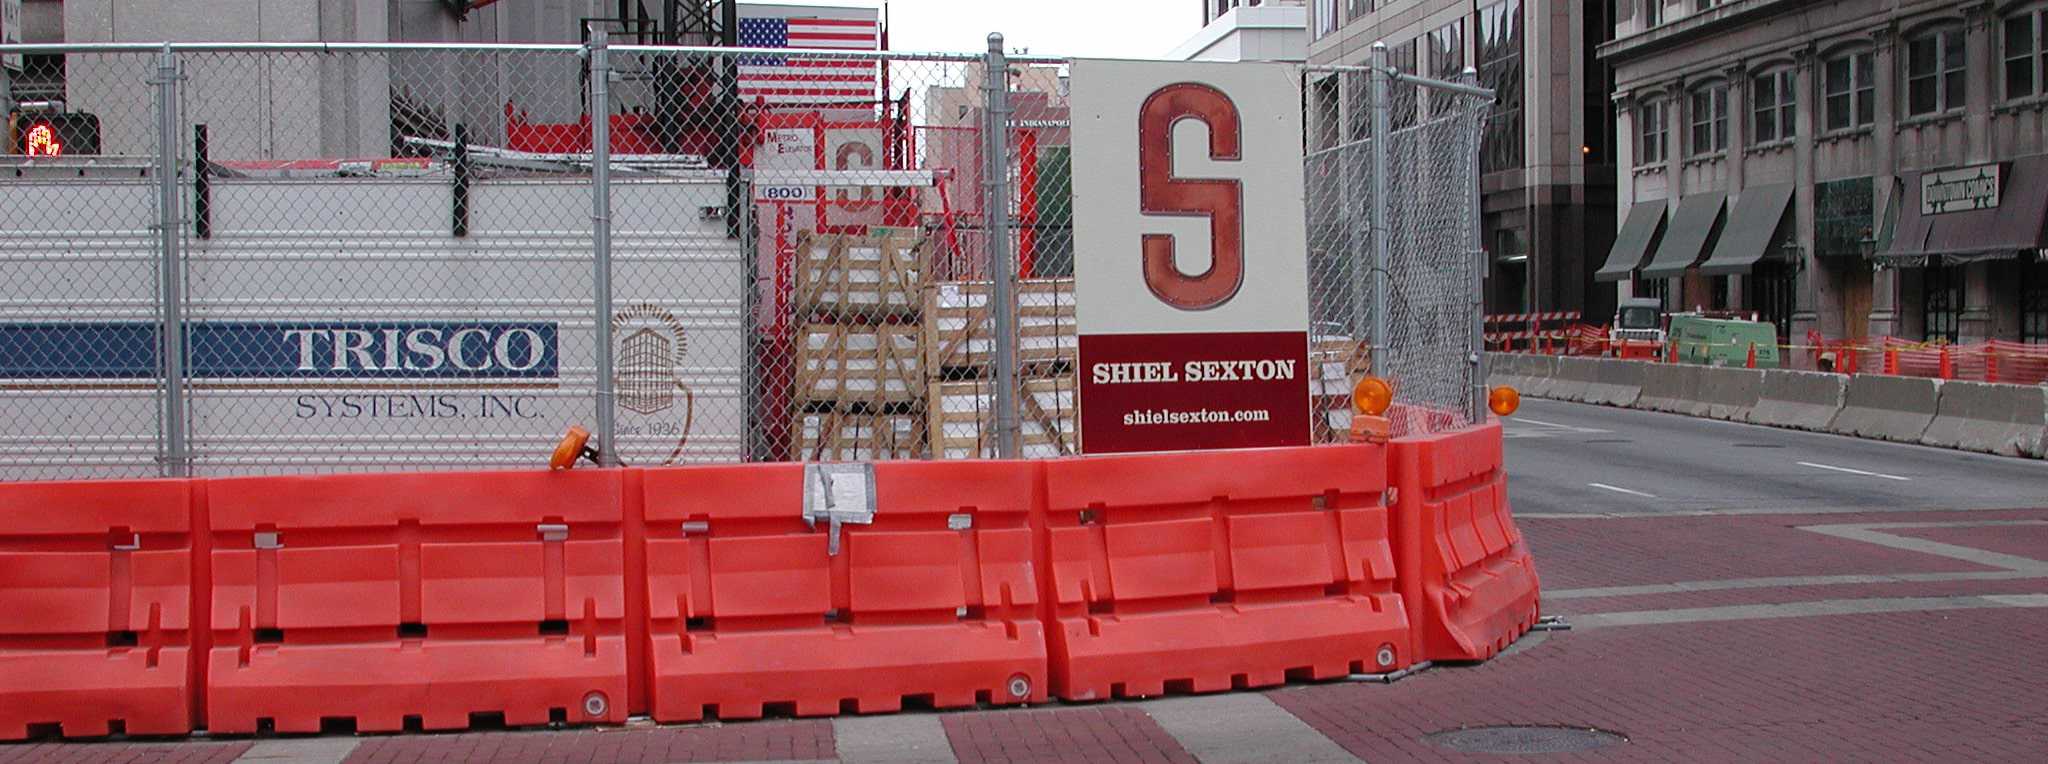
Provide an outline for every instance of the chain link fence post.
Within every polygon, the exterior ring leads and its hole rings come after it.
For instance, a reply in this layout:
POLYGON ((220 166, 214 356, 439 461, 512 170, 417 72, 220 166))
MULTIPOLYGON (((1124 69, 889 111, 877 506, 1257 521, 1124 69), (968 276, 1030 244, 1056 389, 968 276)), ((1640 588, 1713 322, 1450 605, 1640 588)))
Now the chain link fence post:
POLYGON ((190 458, 187 445, 187 400, 185 392, 184 269, 179 245, 181 241, 179 206, 181 197, 177 186, 179 147, 177 141, 179 121, 177 84, 179 76, 177 55, 167 43, 159 54, 155 76, 157 129, 157 229, 160 260, 158 370, 160 380, 162 441, 160 457, 164 476, 183 477, 190 474, 190 458))
POLYGON ((591 160, 592 227, 594 262, 593 287, 594 308, 596 437, 601 445, 602 460, 609 465, 617 465, 616 433, 615 368, 611 327, 613 314, 612 291, 610 152, 610 71, 607 31, 592 25, 588 47, 591 160))
MULTIPOLYGON (((1462 223, 1470 242, 1471 284, 1467 365, 1468 382, 1471 392, 1468 409, 1468 420, 1474 423, 1484 422, 1489 409, 1484 348, 1484 279, 1489 266, 1482 236, 1482 211, 1479 179, 1482 167, 1483 128, 1489 106, 1488 100, 1468 95, 1463 98, 1468 105, 1465 130, 1470 146, 1464 153, 1466 170, 1461 175, 1468 180, 1469 201, 1463 207, 1462 223)), ((1476 68, 1466 67, 1459 82, 1474 87, 1481 86, 1476 68)))
POLYGON ((1375 374, 1388 367, 1386 353, 1390 348, 1387 333, 1387 315, 1389 244, 1387 209, 1392 200, 1387 194, 1388 147, 1392 140, 1390 125, 1390 91, 1389 48, 1381 41, 1371 47, 1371 106, 1373 113, 1371 152, 1371 229, 1372 255, 1370 263, 1371 277, 1371 331, 1369 340, 1375 374))
POLYGON ((989 34, 984 77, 986 109, 983 150, 985 197, 984 207, 989 238, 990 299, 995 336, 994 359, 994 396, 997 454, 1000 459, 1018 458, 1020 425, 1017 403, 1017 329, 1014 284, 1017 269, 1012 257, 1011 236, 1014 226, 1010 211, 1008 69, 1002 33, 989 34))

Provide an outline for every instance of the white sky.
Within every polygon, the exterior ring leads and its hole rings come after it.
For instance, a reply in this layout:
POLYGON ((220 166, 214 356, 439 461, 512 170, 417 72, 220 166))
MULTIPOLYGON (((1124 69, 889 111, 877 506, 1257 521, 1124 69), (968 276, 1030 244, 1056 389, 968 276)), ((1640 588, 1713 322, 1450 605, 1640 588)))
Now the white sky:
MULTIPOLYGON (((1032 54, 1088 57, 1160 58, 1201 29, 1201 7, 1197 0, 888 0, 891 48, 901 51, 930 52, 984 52, 988 32, 1002 32, 1011 51, 1027 47, 1032 54)), ((883 0, 742 0, 764 4, 880 7, 883 0)))

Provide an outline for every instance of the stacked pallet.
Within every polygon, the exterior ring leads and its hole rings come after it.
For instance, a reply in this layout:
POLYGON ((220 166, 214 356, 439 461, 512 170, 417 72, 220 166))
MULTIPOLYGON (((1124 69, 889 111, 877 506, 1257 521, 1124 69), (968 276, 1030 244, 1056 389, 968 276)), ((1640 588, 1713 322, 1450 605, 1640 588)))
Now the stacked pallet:
MULTIPOLYGON (((922 308, 924 363, 929 382, 926 405, 932 457, 946 459, 989 458, 997 457, 993 375, 996 349, 991 284, 986 281, 932 283, 925 288, 922 308)), ((1018 335, 1017 362, 1019 389, 1016 397, 1020 423, 1019 452, 1028 459, 1077 454, 1078 412, 1075 375, 1078 347, 1071 279, 1027 279, 1016 282, 1018 335)))
POLYGON ((1320 335, 1311 339, 1309 353, 1310 382, 1313 418, 1312 435, 1314 443, 1341 443, 1349 440, 1352 412, 1351 393, 1355 384, 1370 372, 1370 350, 1363 342, 1340 336, 1320 335))
POLYGON ((798 326, 792 389, 794 457, 805 460, 872 460, 922 457, 926 451, 924 418, 925 376, 919 323, 922 247, 920 239, 900 234, 804 234, 797 238, 793 308, 798 326))

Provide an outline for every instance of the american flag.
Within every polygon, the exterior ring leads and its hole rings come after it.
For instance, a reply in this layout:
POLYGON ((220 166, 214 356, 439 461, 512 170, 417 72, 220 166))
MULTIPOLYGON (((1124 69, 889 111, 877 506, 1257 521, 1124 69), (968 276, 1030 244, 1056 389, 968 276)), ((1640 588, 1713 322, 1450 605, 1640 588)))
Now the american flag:
MULTIPOLYGON (((874 100, 877 94, 879 65, 873 60, 779 56, 748 56, 741 59, 738 74, 739 95, 748 103, 761 99, 770 104, 813 104, 874 100)), ((739 21, 738 43, 743 47, 854 50, 876 50, 879 46, 879 25, 875 19, 854 19, 743 17, 739 21)))

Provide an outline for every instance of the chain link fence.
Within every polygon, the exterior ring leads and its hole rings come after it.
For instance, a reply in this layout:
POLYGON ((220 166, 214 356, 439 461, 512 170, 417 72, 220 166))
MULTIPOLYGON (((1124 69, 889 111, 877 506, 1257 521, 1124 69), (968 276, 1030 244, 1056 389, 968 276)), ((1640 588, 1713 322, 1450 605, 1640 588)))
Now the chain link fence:
MULTIPOLYGON (((22 46, 30 71, 14 77, 0 211, 0 479, 533 466, 571 423, 591 426, 611 459, 630 464, 1067 455, 1078 452, 1068 65, 1055 58, 611 45, 596 31, 590 45, 172 45, 22 46)), ((1385 223, 1373 224, 1371 138, 1309 139, 1309 225, 1319 442, 1342 440, 1351 382, 1367 371, 1392 378, 1403 403, 1434 416, 1401 423, 1405 432, 1454 427, 1472 420, 1465 334, 1473 306, 1474 155, 1485 104, 1478 94, 1449 94, 1389 140, 1385 223)), ((1312 111, 1324 70, 1304 70, 1305 100, 1312 111)))

